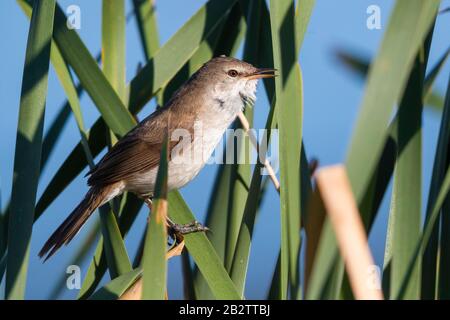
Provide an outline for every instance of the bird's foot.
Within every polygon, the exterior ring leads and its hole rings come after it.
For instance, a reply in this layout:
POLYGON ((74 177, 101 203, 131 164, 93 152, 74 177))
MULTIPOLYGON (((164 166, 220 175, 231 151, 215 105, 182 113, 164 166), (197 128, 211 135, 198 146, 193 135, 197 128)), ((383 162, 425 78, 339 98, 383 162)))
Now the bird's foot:
POLYGON ((197 221, 192 221, 192 222, 185 224, 183 224, 169 223, 169 229, 176 233, 183 235, 190 234, 188 233, 203 232, 210 230, 197 221))
POLYGON ((197 221, 193 221, 189 223, 185 224, 179 224, 175 223, 168 219, 168 232, 170 236, 174 241, 176 243, 180 243, 183 241, 184 235, 197 232, 205 232, 209 230, 210 229, 206 227, 197 221))

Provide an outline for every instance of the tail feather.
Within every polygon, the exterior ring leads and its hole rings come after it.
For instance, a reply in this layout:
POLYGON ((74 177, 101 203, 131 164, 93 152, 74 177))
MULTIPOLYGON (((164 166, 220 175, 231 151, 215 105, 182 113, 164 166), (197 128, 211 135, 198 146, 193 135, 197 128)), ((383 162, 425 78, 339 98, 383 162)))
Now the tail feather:
POLYGON ((60 226, 55 231, 46 242, 38 254, 41 259, 45 256, 44 261, 51 257, 62 245, 67 245, 79 231, 94 211, 100 206, 107 202, 107 198, 108 192, 107 188, 102 188, 92 187, 88 192, 85 197, 60 226))

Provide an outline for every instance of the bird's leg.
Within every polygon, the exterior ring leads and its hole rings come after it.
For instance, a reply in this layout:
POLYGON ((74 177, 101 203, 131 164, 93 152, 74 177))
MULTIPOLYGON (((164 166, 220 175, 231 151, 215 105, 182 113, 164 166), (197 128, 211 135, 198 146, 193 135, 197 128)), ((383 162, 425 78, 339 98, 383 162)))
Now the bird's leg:
POLYGON ((169 217, 167 217, 167 221, 169 229, 169 231, 172 230, 172 231, 181 235, 185 235, 191 233, 208 231, 209 229, 197 221, 193 221, 189 223, 185 224, 177 224, 172 221, 169 217))
POLYGON ((150 211, 152 211, 152 202, 151 198, 146 197, 145 199, 144 197, 144 202, 145 202, 150 211))
MULTIPOLYGON (((168 217, 166 219, 166 224, 168 229, 168 233, 170 237, 174 240, 174 244, 180 244, 183 240, 183 235, 190 234, 188 233, 203 232, 210 230, 197 221, 195 220, 189 223, 185 224, 178 224, 174 222, 168 217)), ((150 210, 152 210, 152 200, 149 198, 145 198, 144 200, 150 210)))

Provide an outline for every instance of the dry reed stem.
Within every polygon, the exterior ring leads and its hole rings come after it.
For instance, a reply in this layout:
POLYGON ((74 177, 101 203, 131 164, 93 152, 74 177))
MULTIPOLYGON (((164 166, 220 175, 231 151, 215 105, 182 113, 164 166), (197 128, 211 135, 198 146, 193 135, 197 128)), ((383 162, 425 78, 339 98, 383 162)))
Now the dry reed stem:
POLYGON ((349 278, 352 290, 356 299, 361 300, 379 300, 383 299, 380 282, 370 250, 365 232, 344 166, 340 165, 336 165, 320 169, 315 175, 317 186, 322 198, 327 213, 329 217, 337 238, 338 246, 344 261, 349 278))
MULTIPOLYGON (((238 118, 239 118, 245 132, 248 135, 251 142, 255 149, 258 151, 258 145, 257 140, 253 132, 254 131, 250 131, 250 126, 248 121, 243 112, 239 112, 238 114, 238 118)), ((277 191, 279 191, 280 187, 280 184, 278 180, 272 167, 266 157, 263 165, 264 165, 267 171, 269 176, 277 191)))
MULTIPOLYGON (((142 285, 143 281, 141 276, 132 286, 129 287, 119 299, 120 300, 139 300, 141 299, 142 291, 142 285)), ((170 250, 166 253, 166 260, 168 260, 173 257, 181 255, 183 249, 185 244, 183 239, 183 241, 170 250)), ((168 299, 167 292, 166 290, 166 300, 168 299)))

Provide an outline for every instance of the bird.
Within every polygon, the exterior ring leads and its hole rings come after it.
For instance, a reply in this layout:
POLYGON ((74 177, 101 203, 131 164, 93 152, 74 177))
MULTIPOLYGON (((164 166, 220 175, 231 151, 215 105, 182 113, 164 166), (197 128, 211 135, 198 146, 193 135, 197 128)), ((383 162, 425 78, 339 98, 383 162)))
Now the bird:
MULTIPOLYGON (((173 95, 167 103, 145 118, 119 140, 87 174, 89 190, 81 201, 44 244, 38 255, 45 261, 61 248, 72 240, 95 210, 125 192, 133 193, 146 202, 150 203, 154 193, 162 146, 166 135, 168 136, 168 171, 167 190, 179 189, 191 181, 202 169, 227 129, 249 102, 254 104, 258 79, 274 77, 276 69, 255 67, 251 64, 238 59, 222 55, 213 58, 201 66, 173 95), (196 133, 195 128, 202 126, 200 134, 196 133)), ((196 221, 186 225, 177 225, 168 218, 168 224, 174 231, 182 234, 208 230, 196 221)))

